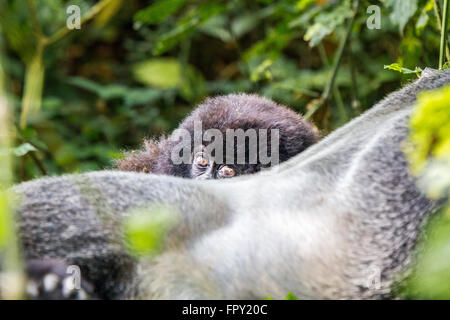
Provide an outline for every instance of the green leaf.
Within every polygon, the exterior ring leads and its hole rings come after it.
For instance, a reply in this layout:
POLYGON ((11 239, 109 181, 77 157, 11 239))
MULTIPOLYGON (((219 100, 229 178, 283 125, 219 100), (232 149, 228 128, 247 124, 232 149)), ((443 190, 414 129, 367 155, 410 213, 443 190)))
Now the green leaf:
POLYGON ((37 149, 35 147, 28 143, 25 143, 13 148, 13 153, 16 157, 20 157, 25 155, 29 152, 33 151, 37 151, 37 149))
POLYGON ((177 22, 177 26, 161 36, 157 41, 153 50, 153 55, 160 55, 169 50, 179 43, 183 39, 188 36, 200 26, 207 22, 212 17, 223 12, 226 8, 226 6, 215 1, 211 1, 198 6, 193 9, 177 22))
POLYGON ((390 19, 394 25, 398 25, 400 33, 403 34, 404 27, 413 16, 416 12, 418 7, 417 4, 417 0, 397 0, 395 1, 391 1, 387 6, 393 7, 392 12, 390 15, 390 19))
POLYGON ((429 19, 429 17, 426 10, 422 10, 420 15, 417 21, 415 26, 416 32, 420 35, 421 33, 428 23, 429 19))
POLYGON ((232 40, 232 36, 229 30, 228 25, 228 18, 224 15, 219 15, 212 17, 201 26, 198 29, 204 33, 219 39, 224 42, 228 42, 232 40))
POLYGON ((427 236, 422 247, 422 252, 415 267, 412 275, 407 282, 406 291, 408 298, 415 299, 432 299, 445 300, 450 299, 450 206, 447 207, 428 227, 427 236))
POLYGON ((125 106, 130 107, 136 105, 148 103, 155 101, 161 96, 161 91, 156 89, 146 88, 137 88, 135 89, 116 84, 106 85, 101 85, 91 80, 79 77, 70 77, 67 83, 91 92, 98 96, 102 99, 106 101, 114 99, 123 99, 125 106))
POLYGON ((170 210, 169 208, 159 207, 160 208, 142 209, 134 212, 124 221, 123 228, 127 247, 132 254, 136 256, 143 256, 155 254, 161 249, 164 243, 165 237, 169 229, 174 225, 176 218, 174 211, 170 210))
POLYGON ((144 84, 156 87, 163 88, 175 88, 181 84, 181 68, 180 64, 176 59, 170 58, 154 58, 139 63, 133 66, 132 69, 133 74, 136 80, 144 84))
POLYGON ((289 292, 285 298, 285 300, 300 300, 291 292, 289 292))
POLYGON ((405 74, 416 74, 417 76, 421 76, 420 75, 423 70, 419 67, 417 67, 413 70, 407 68, 403 68, 399 63, 395 63, 388 65, 384 65, 384 69, 394 70, 395 71, 405 74))
POLYGON ((160 23, 167 19, 170 15, 175 13, 185 4, 186 0, 161 0, 137 12, 134 17, 134 21, 139 21, 145 24, 151 25, 160 23))
POLYGON ((353 11, 349 7, 348 5, 342 5, 330 12, 321 13, 315 17, 315 22, 312 26, 308 28, 304 36, 304 40, 309 42, 310 47, 313 47, 319 44, 323 39, 325 37, 335 31, 337 27, 343 24, 345 20, 353 15, 353 11))
MULTIPOLYGON (((418 96, 417 103, 417 108, 410 118, 411 131, 410 138, 412 146, 405 152, 410 160, 411 167, 414 173, 422 173, 427 166, 430 160, 439 160, 450 163, 450 87, 448 85, 440 89, 422 93, 418 96)), ((450 187, 450 175, 449 177, 446 188, 450 187)), ((439 195, 438 192, 433 192, 434 195, 439 195)))
POLYGON ((180 88, 180 93, 183 98, 190 102, 194 102, 207 95, 206 82, 201 72, 192 66, 188 65, 183 69, 182 76, 182 82, 180 88))

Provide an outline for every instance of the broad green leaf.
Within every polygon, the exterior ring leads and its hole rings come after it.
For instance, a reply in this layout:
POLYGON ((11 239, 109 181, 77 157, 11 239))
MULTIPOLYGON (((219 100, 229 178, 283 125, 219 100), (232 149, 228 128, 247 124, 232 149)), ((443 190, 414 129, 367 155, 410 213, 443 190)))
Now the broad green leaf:
POLYGON ((415 28, 419 35, 425 27, 428 23, 429 19, 429 17, 426 11, 427 10, 422 10, 420 15, 416 23, 415 28))
POLYGON ((16 157, 20 157, 23 156, 32 151, 37 151, 37 149, 32 145, 28 143, 25 143, 13 148, 13 153, 16 157))
POLYGON ((187 65, 184 69, 182 73, 182 79, 180 89, 180 93, 183 98, 190 102, 194 102, 206 96, 207 95, 206 82, 201 72, 196 69, 191 65, 187 65))
POLYGON ((270 67, 273 63, 273 61, 269 59, 264 60, 264 61, 251 71, 251 73, 250 78, 252 82, 256 82, 262 80, 262 79, 266 80, 270 80, 273 78, 269 69, 270 67))
POLYGON ((133 66, 132 70, 134 76, 136 80, 144 84, 156 87, 163 88, 174 88, 181 84, 181 68, 180 64, 176 59, 170 58, 154 58, 139 63, 133 66))
POLYGON ((427 236, 421 248, 421 254, 415 267, 412 275, 407 282, 406 293, 408 298, 417 299, 450 299, 450 206, 447 206, 443 213, 428 226, 427 236))
POLYGON ((399 31, 403 34, 404 27, 413 16, 416 12, 418 7, 417 4, 417 0, 397 0, 388 4, 392 7, 392 11, 390 15, 390 19, 394 25, 399 25, 399 31))
POLYGON ((161 0, 137 12, 134 17, 134 20, 142 22, 145 24, 151 25, 160 23, 167 19, 169 16, 177 12, 186 2, 186 0, 161 0))
POLYGON ((152 102, 158 99, 162 95, 160 90, 149 88, 128 88, 128 87, 116 84, 106 85, 101 85, 91 80, 79 77, 69 78, 68 83, 75 86, 91 92, 98 96, 102 99, 106 101, 114 99, 123 99, 125 106, 130 107, 136 105, 144 104, 152 102))
POLYGON ((296 4, 295 5, 297 11, 301 12, 308 8, 308 7, 316 2, 315 0, 298 0, 296 4))
POLYGON ((179 43, 183 39, 188 36, 200 26, 207 22, 212 17, 223 12, 226 8, 226 6, 217 1, 210 1, 195 7, 177 22, 177 26, 161 36, 157 41, 154 47, 153 52, 154 55, 159 55, 169 50, 179 43))
POLYGON ((325 37, 335 31, 336 28, 344 23, 345 20, 353 15, 353 11, 346 5, 341 5, 332 11, 318 14, 314 20, 315 22, 312 26, 308 28, 304 37, 304 40, 309 42, 309 46, 313 47, 319 44, 323 39, 325 37))
MULTIPOLYGON (((414 173, 423 173, 428 161, 433 159, 444 161, 450 161, 450 85, 440 89, 421 93, 418 97, 417 104, 417 108, 410 118, 411 133, 410 135, 411 145, 406 152, 411 162, 411 167, 414 173)), ((450 187, 450 180, 447 182, 450 187)))
POLYGON ((143 256, 155 254, 162 248, 167 233, 174 224, 176 220, 176 216, 174 211, 168 208, 159 207, 161 208, 140 209, 133 213, 124 221, 123 226, 126 244, 131 253, 137 256, 143 256))
POLYGON ((232 36, 229 30, 228 25, 228 18, 224 15, 218 15, 212 17, 199 27, 199 30, 204 33, 219 39, 224 42, 228 42, 232 40, 232 36))

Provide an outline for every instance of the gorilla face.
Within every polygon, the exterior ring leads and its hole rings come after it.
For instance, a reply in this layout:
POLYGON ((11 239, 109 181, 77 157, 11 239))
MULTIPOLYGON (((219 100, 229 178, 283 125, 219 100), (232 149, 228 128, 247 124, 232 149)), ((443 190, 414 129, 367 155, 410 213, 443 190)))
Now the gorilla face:
POLYGON ((222 179, 231 178, 235 176, 239 175, 237 166, 233 164, 216 164, 213 158, 207 154, 204 150, 193 153, 192 164, 190 172, 190 178, 199 180, 214 179, 222 179))

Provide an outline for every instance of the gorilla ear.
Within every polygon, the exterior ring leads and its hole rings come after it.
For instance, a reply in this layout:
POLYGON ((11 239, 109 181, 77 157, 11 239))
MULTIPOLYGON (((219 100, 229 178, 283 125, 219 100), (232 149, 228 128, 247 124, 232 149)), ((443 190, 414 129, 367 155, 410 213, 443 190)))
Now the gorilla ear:
POLYGON ((162 150, 160 144, 164 138, 159 141, 155 140, 145 140, 144 142, 143 149, 137 151, 127 152, 124 158, 115 161, 115 165, 119 170, 124 171, 131 171, 147 173, 156 173, 157 171, 158 163, 162 154, 162 150))

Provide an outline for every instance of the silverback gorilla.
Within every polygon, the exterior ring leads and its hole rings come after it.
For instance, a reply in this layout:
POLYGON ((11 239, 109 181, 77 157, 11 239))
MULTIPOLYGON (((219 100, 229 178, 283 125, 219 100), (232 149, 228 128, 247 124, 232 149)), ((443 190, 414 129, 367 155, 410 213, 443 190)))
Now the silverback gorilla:
MULTIPOLYGON (((214 155, 205 150, 211 142, 206 140, 204 133, 210 130, 218 130, 223 137, 231 130, 240 130, 247 133, 253 129, 256 136, 262 129, 270 132, 267 141, 267 148, 269 152, 276 146, 279 157, 276 162, 283 162, 301 152, 319 140, 318 131, 312 124, 305 120, 297 113, 272 101, 253 94, 231 94, 207 99, 200 105, 179 125, 178 130, 186 130, 191 138, 185 141, 191 151, 187 161, 178 164, 174 164, 171 157, 174 149, 180 143, 179 138, 175 136, 176 131, 168 138, 162 137, 158 140, 145 140, 143 150, 127 153, 124 159, 118 160, 116 164, 119 170, 171 175, 202 180, 207 179, 222 179, 257 172, 262 168, 271 166, 273 163, 264 164, 259 157, 255 157, 254 163, 249 163, 249 146, 244 139, 240 144, 234 135, 229 138, 236 140, 235 147, 231 150, 230 161, 214 161, 214 155), (245 149, 246 155, 246 161, 242 163, 237 162, 237 149, 241 143, 245 149), (200 124, 199 134, 203 137, 198 146, 194 146, 195 127, 196 123, 200 124), (272 147, 270 134, 271 130, 278 130, 277 145, 272 147)), ((225 146, 227 142, 225 137, 222 153, 226 156, 225 146)), ((259 142, 255 139, 254 144, 259 146, 259 142)))
POLYGON ((408 131, 407 122, 419 91, 435 89, 450 82, 450 70, 429 74, 389 96, 365 113, 290 160, 267 172, 221 181, 201 181, 129 172, 107 171, 40 179, 18 185, 13 189, 21 200, 18 210, 18 225, 26 259, 44 261, 55 259, 79 266, 84 279, 92 284, 94 293, 99 298, 165 299, 210 298, 244 299, 283 298, 290 291, 300 299, 359 299, 390 298, 394 296, 393 289, 407 273, 414 259, 416 243, 424 223, 441 204, 430 200, 417 188, 408 172, 407 163, 401 148, 408 131), (167 233, 162 251, 156 256, 138 259, 129 255, 122 240, 121 221, 137 208, 150 208, 154 205, 166 205, 172 208, 177 220, 167 233), (372 285, 370 277, 374 271, 378 274, 378 285, 372 285))

